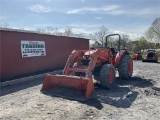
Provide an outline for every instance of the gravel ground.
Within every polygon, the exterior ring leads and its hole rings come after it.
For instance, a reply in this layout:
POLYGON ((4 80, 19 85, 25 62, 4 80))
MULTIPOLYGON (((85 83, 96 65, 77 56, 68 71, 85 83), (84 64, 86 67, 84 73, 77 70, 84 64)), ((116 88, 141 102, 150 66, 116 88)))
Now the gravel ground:
POLYGON ((34 119, 42 120, 40 119, 49 120, 72 120, 82 119, 105 120, 113 119, 120 120, 160 120, 160 63, 143 63, 140 61, 134 61, 134 70, 133 77, 129 80, 122 80, 117 77, 116 81, 116 85, 111 90, 104 89, 98 85, 95 85, 96 92, 93 98, 85 102, 76 101, 53 96, 41 93, 40 91, 42 84, 43 79, 34 80, 33 82, 27 82, 12 86, 1 89, 0 94, 1 94, 0 101, 0 119, 16 120, 21 119, 31 119, 36 120, 34 119))

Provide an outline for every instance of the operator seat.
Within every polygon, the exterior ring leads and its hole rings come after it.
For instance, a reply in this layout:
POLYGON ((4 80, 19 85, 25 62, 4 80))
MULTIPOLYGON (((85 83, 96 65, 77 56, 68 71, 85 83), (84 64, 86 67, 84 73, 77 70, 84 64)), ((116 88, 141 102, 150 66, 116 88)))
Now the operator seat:
POLYGON ((112 52, 113 55, 115 55, 115 53, 116 53, 114 48, 110 48, 112 52))

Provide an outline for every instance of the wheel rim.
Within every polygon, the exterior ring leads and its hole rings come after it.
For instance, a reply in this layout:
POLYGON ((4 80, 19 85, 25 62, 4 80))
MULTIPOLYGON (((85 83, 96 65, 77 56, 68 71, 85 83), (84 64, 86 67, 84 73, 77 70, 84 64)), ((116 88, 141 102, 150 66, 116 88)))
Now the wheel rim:
POLYGON ((132 73, 133 69, 132 61, 130 60, 128 63, 128 70, 130 74, 132 73))
POLYGON ((114 78, 114 74, 113 70, 110 70, 109 75, 109 83, 111 84, 113 82, 114 78))

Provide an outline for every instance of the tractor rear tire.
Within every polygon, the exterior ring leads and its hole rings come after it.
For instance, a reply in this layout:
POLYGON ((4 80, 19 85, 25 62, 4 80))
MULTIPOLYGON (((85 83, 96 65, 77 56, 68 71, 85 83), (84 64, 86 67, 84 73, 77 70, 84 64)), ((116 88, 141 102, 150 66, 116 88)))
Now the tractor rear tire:
POLYGON ((100 85, 105 88, 110 88, 114 86, 115 80, 115 67, 111 64, 104 64, 101 69, 100 74, 100 85))
POLYGON ((121 59, 118 66, 119 77, 124 79, 128 79, 132 76, 133 70, 133 63, 132 59, 130 55, 124 55, 121 59))

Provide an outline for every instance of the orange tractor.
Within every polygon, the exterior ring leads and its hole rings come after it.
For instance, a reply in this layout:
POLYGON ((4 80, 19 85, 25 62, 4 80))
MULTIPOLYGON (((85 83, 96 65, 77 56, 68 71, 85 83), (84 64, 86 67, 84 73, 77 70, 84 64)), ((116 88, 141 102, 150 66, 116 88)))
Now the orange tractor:
POLYGON ((142 60, 143 59, 141 53, 139 52, 134 54, 133 53, 132 58, 134 60, 142 60))
POLYGON ((99 81, 101 86, 105 88, 110 88, 114 85, 115 81, 115 69, 118 69, 119 75, 120 78, 124 79, 128 79, 132 76, 133 68, 133 62, 131 57, 130 56, 128 51, 124 49, 125 50, 120 50, 120 46, 121 36, 118 34, 111 34, 106 37, 106 45, 107 47, 96 48, 89 50, 74 50, 69 57, 64 68, 63 73, 62 75, 52 75, 50 74, 46 75, 42 88, 42 91, 52 89, 53 93, 55 91, 58 93, 55 95, 60 94, 56 91, 60 88, 64 88, 68 89, 71 88, 71 90, 77 90, 82 92, 85 99, 89 99, 94 91, 95 91, 94 84, 94 80, 99 81), (118 51, 116 52, 114 48, 111 48, 107 46, 108 38, 111 36, 118 36, 119 40, 118 41, 118 51), (53 88, 59 88, 57 89, 53 90, 55 89, 53 88))
POLYGON ((158 58, 157 54, 155 50, 149 49, 151 50, 148 50, 146 54, 144 60, 143 58, 142 62, 158 62, 158 58))

